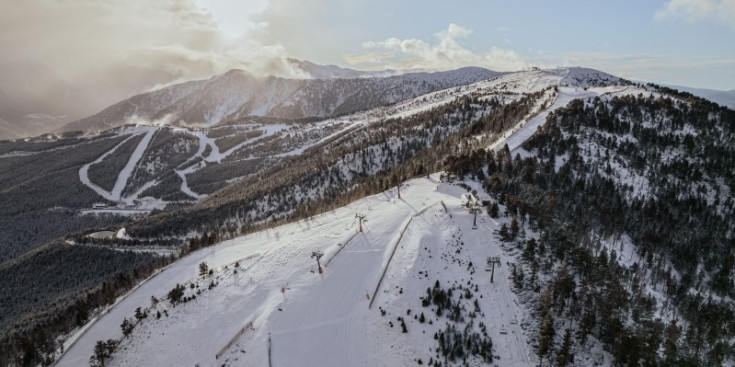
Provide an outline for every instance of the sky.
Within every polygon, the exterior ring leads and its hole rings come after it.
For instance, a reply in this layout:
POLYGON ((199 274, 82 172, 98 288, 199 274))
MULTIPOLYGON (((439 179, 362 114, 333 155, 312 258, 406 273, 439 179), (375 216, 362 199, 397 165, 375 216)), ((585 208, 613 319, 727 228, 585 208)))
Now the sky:
POLYGON ((48 85, 68 84, 93 104, 109 104, 133 94, 180 81, 205 78, 238 67, 262 76, 307 77, 287 63, 288 57, 358 69, 443 70, 472 65, 505 72, 531 67, 583 66, 599 69, 628 79, 712 89, 735 90, 735 0, 626 0, 606 1, 570 0, 554 2, 539 0, 496 1, 376 0, 52 0, 0 0, 0 80, 18 80, 40 91, 52 90, 48 85))

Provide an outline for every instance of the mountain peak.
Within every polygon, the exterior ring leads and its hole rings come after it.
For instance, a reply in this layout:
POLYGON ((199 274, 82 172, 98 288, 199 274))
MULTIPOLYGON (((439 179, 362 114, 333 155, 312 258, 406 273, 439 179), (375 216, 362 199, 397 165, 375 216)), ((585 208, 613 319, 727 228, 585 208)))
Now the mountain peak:
POLYGON ((286 59, 290 65, 296 69, 300 70, 314 79, 349 79, 374 76, 383 76, 375 72, 361 71, 349 68, 345 68, 335 65, 320 65, 307 60, 301 60, 293 58, 286 59))

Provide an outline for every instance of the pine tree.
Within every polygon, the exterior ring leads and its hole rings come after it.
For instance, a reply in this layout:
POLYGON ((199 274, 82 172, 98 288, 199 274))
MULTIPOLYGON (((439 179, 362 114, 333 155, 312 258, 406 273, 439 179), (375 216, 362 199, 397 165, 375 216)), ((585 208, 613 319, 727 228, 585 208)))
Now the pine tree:
POLYGON ((676 325, 676 321, 672 321, 666 329, 665 333, 664 348, 664 355, 666 361, 672 363, 676 360, 677 356, 677 344, 680 334, 680 328, 676 325))
POLYGON ((582 343, 585 342, 588 335, 591 334, 596 324, 596 318, 594 313, 587 311, 581 319, 578 333, 582 343))
POLYGON ((567 366, 569 364, 573 363, 573 356, 571 353, 571 346, 572 342, 571 337, 571 331, 568 327, 565 331, 563 343, 559 351, 556 356, 556 359, 558 366, 563 367, 567 366))
POLYGON ((124 318, 123 321, 120 326, 124 337, 127 337, 132 331, 134 327, 134 325, 128 318, 124 318))
POLYGON ((94 348, 94 354, 90 358, 90 367, 102 367, 106 366, 107 362, 111 357, 117 347, 118 342, 112 339, 108 339, 107 341, 98 340, 94 348))
POLYGON ((536 249, 536 239, 532 238, 528 240, 527 239, 526 246, 522 255, 523 259, 529 261, 533 260, 535 255, 536 249))
POLYGON ((184 286, 177 283, 175 287, 167 294, 167 299, 169 299, 172 304, 175 305, 179 302, 180 302, 184 294, 184 290, 185 288, 184 286))
POLYGON ((499 230, 499 234, 501 238, 501 240, 506 241, 507 241, 510 239, 509 230, 507 224, 503 223, 501 226, 501 228, 499 230))
POLYGON ((488 208, 488 216, 489 214, 491 218, 498 218, 499 212, 499 207, 497 203, 498 202, 493 202, 488 208))
POLYGON ((554 330, 553 319, 550 312, 546 312, 546 314, 540 328, 539 335, 538 347, 537 351, 539 356, 540 362, 542 362, 544 357, 551 354, 552 349, 553 345, 555 332, 554 330))
POLYGON ((148 316, 146 312, 141 310, 141 307, 137 307, 135 311, 135 318, 138 320, 140 320, 148 316))
POLYGON ((519 223, 515 217, 514 217, 511 222, 511 226, 510 229, 512 237, 512 238, 516 238, 520 230, 520 228, 519 223))

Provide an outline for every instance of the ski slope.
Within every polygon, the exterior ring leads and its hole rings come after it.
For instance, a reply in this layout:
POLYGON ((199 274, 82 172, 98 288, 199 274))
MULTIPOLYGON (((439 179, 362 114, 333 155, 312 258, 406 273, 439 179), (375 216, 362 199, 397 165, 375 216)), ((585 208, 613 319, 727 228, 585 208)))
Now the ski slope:
POLYGON ((573 100, 578 99, 585 99, 602 96, 614 96, 635 95, 641 93, 650 94, 651 92, 639 87, 623 87, 619 86, 607 87, 580 88, 578 87, 563 87, 557 87, 557 92, 547 91, 545 95, 540 100, 530 114, 511 129, 506 132, 490 145, 488 149, 501 149, 506 143, 512 153, 520 152, 523 157, 528 156, 527 152, 523 151, 521 145, 533 135, 539 127, 543 125, 550 114, 560 108, 565 107, 573 100))
POLYGON ((491 144, 490 149, 498 149, 507 144, 511 152, 516 151, 525 141, 529 139, 544 122, 550 113, 560 108, 568 105, 571 100, 580 99, 596 96, 599 94, 579 88, 559 87, 557 92, 547 91, 543 98, 541 98, 529 116, 520 121, 516 126, 506 132, 495 142, 491 144), (548 107, 544 108, 542 107, 548 103, 548 107))
POLYGON ((121 337, 120 325, 124 317, 131 317, 137 307, 150 308, 149 314, 168 313, 159 319, 150 316, 138 325, 130 338, 124 340, 109 365, 190 365, 267 366, 269 358, 273 366, 402 366, 415 363, 416 357, 428 361, 435 347, 434 332, 444 326, 444 319, 434 316, 433 326, 406 317, 409 333, 388 325, 389 318, 406 313, 406 309, 422 310, 420 295, 437 280, 449 284, 473 278, 483 298, 478 298, 500 363, 510 366, 532 366, 531 352, 517 321, 524 317, 509 286, 507 267, 496 268, 495 283, 490 283, 482 260, 487 256, 503 255, 492 234, 499 224, 481 214, 478 229, 472 230, 472 217, 460 204, 462 189, 437 182, 435 177, 411 180, 403 187, 400 200, 390 191, 362 199, 342 208, 305 220, 230 240, 188 255, 138 287, 87 328, 57 363, 58 367, 87 365, 96 341, 121 337), (172 307, 164 295, 177 284, 187 284, 187 295, 195 292, 188 285, 194 283, 203 290, 195 300, 172 307), (464 263, 460 266, 438 255, 443 252, 456 252, 446 244, 459 237, 463 238, 462 262, 475 261, 478 265, 471 275, 464 263), (316 272, 316 262, 310 256, 313 251, 323 251, 323 275, 316 272), (203 279, 199 277, 197 265, 204 260, 215 273, 203 279), (357 234, 356 212, 366 214, 365 232, 357 234), (154 308, 151 303, 151 295, 161 300, 154 308), (241 265, 235 274, 233 263, 241 265), (219 284, 207 290, 213 281, 219 284), (380 309, 387 310, 386 316, 381 315, 380 309), (373 293, 376 297, 369 309, 373 293))
MULTIPOLYGON (((432 92, 389 105, 305 124, 268 124, 257 127, 264 132, 260 136, 244 138, 223 151, 217 144, 218 139, 234 137, 238 134, 218 136, 213 131, 224 126, 201 129, 195 129, 154 126, 127 127, 118 134, 138 136, 145 134, 123 169, 119 172, 113 188, 109 192, 90 180, 87 172, 92 164, 106 164, 102 161, 109 155, 115 153, 118 147, 113 148, 94 161, 83 166, 78 173, 82 183, 107 200, 143 209, 151 209, 151 205, 145 206, 139 197, 163 181, 164 172, 157 172, 157 177, 145 183, 133 194, 123 194, 136 167, 143 159, 157 131, 165 128, 187 133, 197 138, 197 150, 183 163, 172 169, 180 180, 179 191, 192 199, 199 200, 206 197, 206 193, 197 192, 189 186, 188 177, 209 165, 222 163, 240 150, 266 142, 276 136, 283 145, 282 151, 274 152, 270 157, 277 158, 301 154, 308 149, 322 145, 354 130, 365 129, 388 119, 405 118, 443 106, 466 96, 497 100, 501 103, 508 103, 526 93, 546 91, 531 113, 516 126, 497 139, 489 148, 499 149, 506 140, 513 151, 532 135, 550 113, 576 98, 586 98, 604 94, 619 93, 627 94, 640 93, 638 89, 619 86, 592 87, 587 79, 595 80, 612 76, 592 70, 570 68, 572 69, 532 70, 502 74, 474 83, 432 92), (307 139, 290 141, 289 137, 307 136, 307 139), (551 90, 557 86, 558 92, 551 90)), ((157 197, 155 206, 163 207, 166 203, 157 197)))
MULTIPOLYGON (((79 171, 79 177, 81 182, 93 190, 98 194, 107 200, 117 202, 128 198, 123 198, 122 194, 130 177, 151 141, 155 133, 158 129, 154 127, 141 127, 131 133, 130 137, 126 139, 105 153, 94 161, 82 166, 79 171), (90 181, 88 175, 88 171, 91 165, 100 163, 108 156, 116 151, 119 147, 130 139, 141 134, 145 134, 138 144, 124 167, 119 173, 116 181, 112 190, 108 191, 90 181)), ((135 195, 135 197, 141 193, 138 191, 135 195)))

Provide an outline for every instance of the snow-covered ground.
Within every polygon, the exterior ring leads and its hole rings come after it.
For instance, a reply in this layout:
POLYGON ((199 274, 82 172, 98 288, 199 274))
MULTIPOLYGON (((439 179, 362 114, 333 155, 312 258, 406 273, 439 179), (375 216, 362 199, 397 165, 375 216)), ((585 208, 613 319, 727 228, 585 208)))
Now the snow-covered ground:
MULTIPOLYGON (((473 289, 466 302, 477 301, 478 314, 473 327, 482 321, 493 344, 498 366, 530 366, 538 363, 522 327, 529 318, 511 290, 508 264, 517 262, 513 256, 502 251, 493 233, 504 222, 479 214, 478 229, 473 229, 470 214, 460 204, 461 188, 438 183, 435 178, 409 180, 400 200, 391 191, 365 198, 340 209, 305 220, 230 240, 186 256, 134 290, 76 337, 58 366, 86 365, 96 341, 121 338, 120 323, 139 307, 149 309, 150 316, 137 325, 131 337, 123 340, 110 365, 205 365, 402 366, 437 358, 436 332, 443 330, 450 321, 420 303, 427 290, 439 281, 442 288, 473 289), (196 299, 173 307, 164 297, 178 283, 186 286, 186 296, 196 295, 196 299), (484 261, 490 256, 500 256, 500 266, 495 268, 494 282, 490 282, 484 261), (356 213, 367 214, 366 232, 357 234, 356 213), (312 252, 323 252, 324 274, 318 274, 312 252), (198 275, 198 264, 205 261, 215 273, 203 278, 198 275), (406 322, 408 333, 401 331, 399 316, 406 322), (419 312, 427 317, 425 322, 418 322, 419 312), (162 300, 153 305, 152 296, 162 300)), ((572 100, 646 93, 646 89, 630 86, 569 85, 576 70, 532 70, 508 74, 466 86, 439 91, 393 105, 304 125, 302 131, 329 127, 330 132, 282 154, 293 155, 348 131, 391 117, 405 117, 445 104, 465 95, 512 100, 519 94, 546 91, 530 114, 488 148, 497 149, 507 143, 512 151, 529 155, 520 146, 545 122, 548 115, 572 100)), ((188 162, 200 161, 175 172, 182 178, 181 191, 195 198, 202 197, 187 187, 185 177, 208 163, 218 163, 238 149, 289 127, 273 126, 260 137, 248 140, 222 152, 204 131, 193 132, 199 139, 199 149, 188 162)))
MULTIPOLYGON (((307 220, 237 238, 188 255, 136 289, 86 330, 58 363, 62 366, 86 364, 96 341, 122 337, 119 324, 139 307, 167 315, 160 318, 149 317, 137 326, 131 338, 123 340, 111 365, 261 365, 340 366, 402 366, 436 358, 435 332, 443 329, 448 321, 420 303, 426 289, 439 280, 443 288, 463 286, 477 290, 473 296, 480 310, 478 320, 485 324, 500 365, 529 366, 536 363, 521 325, 525 315, 509 285, 507 263, 516 261, 512 256, 503 253, 492 234, 501 224, 480 213, 478 229, 472 229, 471 216, 460 204, 461 188, 437 183, 435 178, 410 180, 400 200, 388 192, 362 199, 345 207, 307 220), (173 307, 164 297, 177 284, 187 285, 187 296, 198 294, 195 300, 173 307), (491 284, 484 264, 488 256, 500 256, 501 263, 491 284), (367 214, 366 232, 356 235, 356 213, 367 214), (324 252, 325 273, 317 274, 313 251, 324 252), (203 261, 216 271, 207 278, 198 277, 198 264, 203 261), (398 325, 398 317, 405 319, 409 333, 403 333, 398 325), (428 316, 424 324, 417 320, 420 312, 428 316), (156 305, 151 304, 151 296, 162 300, 156 305)), ((459 88, 435 92, 391 106, 317 122, 304 127, 304 131, 330 126, 331 133, 285 154, 295 154, 349 130, 391 117, 404 117, 442 105, 464 95, 487 96, 500 95, 505 102, 516 94, 547 90, 529 115, 490 148, 497 148, 506 143, 514 151, 542 125, 550 112, 567 105, 572 99, 641 92, 627 87, 580 87, 562 85, 571 71, 561 69, 549 71, 536 70, 509 74, 459 88)), ((199 139, 199 148, 189 161, 200 161, 175 172, 182 178, 181 190, 194 198, 202 197, 187 187, 185 177, 208 163, 218 163, 241 147, 288 128, 274 125, 261 136, 236 145, 223 153, 204 131, 193 132, 199 139)))
POLYGON ((239 134, 224 135, 217 138, 213 134, 218 128, 232 128, 232 126, 218 126, 202 129, 192 129, 181 127, 143 125, 126 127, 117 134, 135 136, 144 135, 123 169, 119 172, 114 187, 109 192, 90 180, 87 173, 92 164, 104 164, 105 157, 116 152, 119 145, 81 168, 78 174, 82 183, 107 200, 124 204, 127 208, 148 209, 165 207, 166 203, 160 200, 155 205, 143 207, 140 196, 149 189, 159 184, 166 172, 158 172, 157 178, 142 185, 132 195, 125 192, 128 181, 150 145, 156 131, 164 128, 190 134, 197 138, 197 149, 186 162, 173 169, 181 181, 180 192, 196 200, 204 198, 206 194, 197 192, 188 185, 187 177, 209 165, 221 163, 243 148, 252 147, 270 139, 276 134, 281 134, 285 137, 294 136, 309 136, 284 144, 283 151, 273 153, 274 159, 301 154, 306 150, 356 129, 366 129, 371 125, 388 119, 409 117, 450 103, 465 95, 484 99, 496 98, 502 103, 513 101, 523 94, 546 91, 530 114, 513 128, 497 139, 490 147, 497 149, 507 142, 512 150, 516 150, 522 142, 529 138, 545 120, 549 113, 568 104, 572 99, 592 97, 602 95, 621 95, 647 92, 638 88, 623 86, 589 86, 586 78, 601 80, 611 76, 593 70, 570 68, 572 69, 532 70, 504 74, 471 84, 432 92, 394 104, 306 124, 280 125, 244 124, 250 129, 263 130, 262 136, 253 137, 243 135, 243 139, 222 152, 216 141, 221 138, 232 138, 239 134), (558 93, 551 90, 555 85, 558 89, 558 93))
POLYGON ((105 153, 94 161, 82 166, 79 171, 80 182, 89 187, 102 197, 110 201, 118 201, 125 200, 122 195, 128 181, 137 165, 151 141, 158 128, 152 127, 138 127, 131 131, 124 130, 121 134, 130 134, 130 137, 126 139, 105 153), (145 134, 138 144, 124 167, 119 173, 116 181, 112 190, 108 191, 90 181, 88 175, 88 171, 91 165, 100 163, 108 156, 113 153, 122 145, 130 139, 141 134, 145 134))
POLYGON ((137 307, 150 308, 150 315, 136 327, 131 337, 123 340, 110 365, 200 365, 265 366, 269 360, 276 366, 405 366, 420 358, 426 363, 437 352, 433 333, 444 328, 447 321, 421 305, 421 297, 438 279, 445 288, 470 281, 478 286, 476 296, 483 314, 477 320, 486 323, 500 366, 530 366, 535 363, 518 321, 524 317, 509 286, 507 266, 495 268, 494 284, 490 282, 485 266, 486 256, 501 256, 503 264, 513 260, 502 253, 491 233, 499 224, 482 214, 478 217, 479 229, 472 230, 472 217, 460 204, 461 188, 438 183, 434 177, 411 180, 403 187, 400 200, 390 191, 362 199, 342 208, 305 220, 230 240, 188 255, 138 287, 90 326, 66 352, 57 366, 79 366, 87 364, 96 341, 121 337, 120 325, 124 317, 132 317, 137 307), (187 285, 186 295, 195 294, 190 284, 196 284, 202 291, 195 300, 172 307, 164 296, 177 284, 187 285), (316 261, 310 257, 313 251, 323 251, 324 274, 316 272, 316 261), (205 278, 198 277, 198 264, 204 260, 215 273, 205 278), (406 309, 424 313, 433 323, 420 323, 412 316, 406 316, 406 309), (366 214, 365 232, 357 234, 356 213, 366 214), (402 333, 395 316, 404 316, 409 333, 402 333), (251 322, 228 349, 228 341, 251 322), (162 300, 154 307, 151 302, 152 296, 162 300), (169 315, 157 319, 156 312, 169 315), (240 261, 236 274, 234 263, 240 261), (218 284, 207 290, 211 282, 218 284), (376 297, 369 309, 373 293, 376 297))

